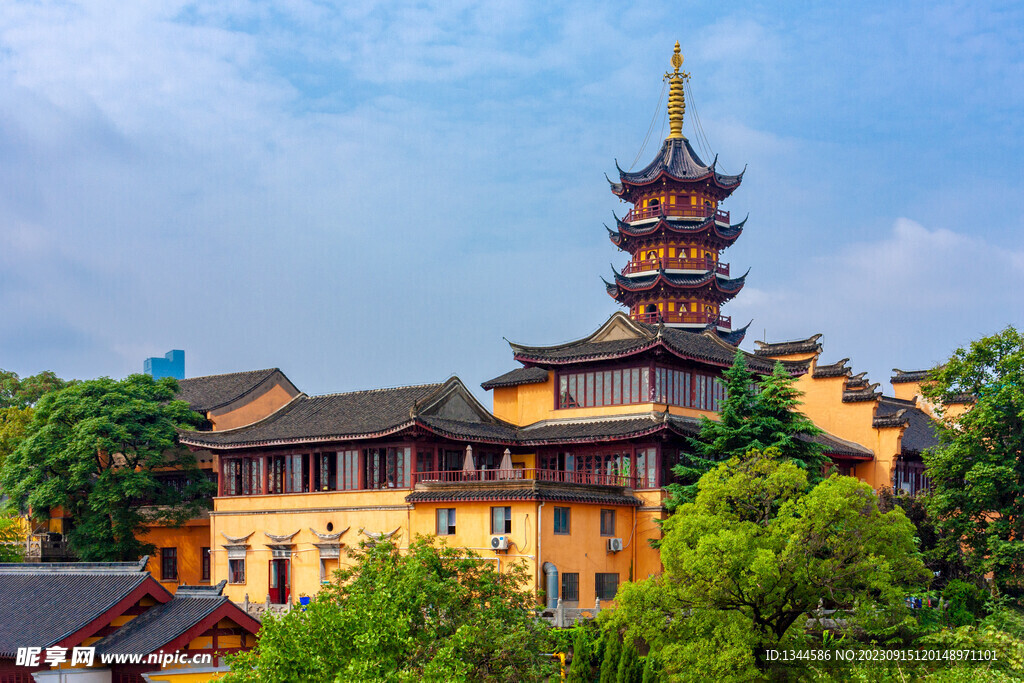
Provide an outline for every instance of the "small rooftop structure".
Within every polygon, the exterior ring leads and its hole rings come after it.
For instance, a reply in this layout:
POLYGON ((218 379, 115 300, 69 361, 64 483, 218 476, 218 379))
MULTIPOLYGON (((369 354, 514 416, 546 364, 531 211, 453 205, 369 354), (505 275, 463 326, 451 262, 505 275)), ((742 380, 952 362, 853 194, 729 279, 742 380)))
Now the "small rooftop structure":
POLYGON ((170 350, 162 357, 153 357, 145 359, 143 372, 157 379, 169 377, 179 380, 184 379, 185 373, 185 352, 182 350, 170 350))

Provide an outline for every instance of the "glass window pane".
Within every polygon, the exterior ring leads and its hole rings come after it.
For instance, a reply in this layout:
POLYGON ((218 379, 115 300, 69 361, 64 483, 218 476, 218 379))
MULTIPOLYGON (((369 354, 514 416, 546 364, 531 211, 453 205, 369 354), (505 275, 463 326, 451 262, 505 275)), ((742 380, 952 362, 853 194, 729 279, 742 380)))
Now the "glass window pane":
POLYGON ((616 405, 620 405, 623 403, 622 396, 622 370, 617 370, 612 372, 613 392, 611 403, 616 405))

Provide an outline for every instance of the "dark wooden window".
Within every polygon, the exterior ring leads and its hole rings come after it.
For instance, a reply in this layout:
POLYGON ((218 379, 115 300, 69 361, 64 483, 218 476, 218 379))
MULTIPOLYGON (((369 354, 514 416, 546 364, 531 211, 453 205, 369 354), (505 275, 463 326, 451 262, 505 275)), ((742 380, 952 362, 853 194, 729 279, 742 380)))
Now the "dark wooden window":
POLYGON ((570 534, 570 519, 571 509, 567 507, 554 507, 554 534, 562 535, 566 535, 570 534))
POLYGON ((562 593, 561 597, 563 601, 579 601, 579 573, 562 573, 561 589, 562 593))
POLYGON ((438 508, 436 512, 437 514, 437 535, 454 535, 456 532, 456 510, 453 508, 438 508))
POLYGON ((210 581, 211 577, 211 549, 208 547, 201 547, 201 580, 206 581, 210 581))
POLYGON ((243 584, 246 582, 245 561, 244 559, 229 559, 229 582, 233 584, 243 584))
POLYGON ((559 375, 559 408, 592 407, 611 405, 622 405, 648 402, 650 398, 649 389, 649 367, 568 373, 559 375))
POLYGON ((512 520, 511 507, 491 507, 491 534, 507 534, 512 532, 512 520))
POLYGON ((268 494, 309 492, 309 484, 310 454, 298 454, 274 456, 268 457, 268 494))
POLYGON ((228 458, 223 461, 224 488, 223 493, 228 496, 249 495, 258 495, 262 493, 262 469, 263 459, 258 457, 245 457, 241 458, 228 458))
POLYGON ((615 536, 615 521, 616 511, 612 509, 602 509, 600 512, 600 532, 602 536, 615 536))
POLYGON ((610 600, 614 599, 617 592, 619 577, 619 573, 595 573, 595 585, 596 597, 602 600, 610 600))
POLYGON ((176 581, 178 578, 177 563, 177 548, 161 548, 161 579, 164 581, 176 581))
POLYGON ((314 491, 329 491, 337 489, 337 473, 338 459, 336 454, 332 452, 330 453, 318 453, 314 454, 314 491))
POLYGON ((364 450, 365 464, 365 484, 367 489, 400 488, 409 488, 411 478, 411 447, 398 448, 390 447, 364 450))
POLYGON ((337 452, 337 457, 338 463, 337 467, 340 490, 355 490, 359 488, 359 452, 355 450, 347 450, 337 452))

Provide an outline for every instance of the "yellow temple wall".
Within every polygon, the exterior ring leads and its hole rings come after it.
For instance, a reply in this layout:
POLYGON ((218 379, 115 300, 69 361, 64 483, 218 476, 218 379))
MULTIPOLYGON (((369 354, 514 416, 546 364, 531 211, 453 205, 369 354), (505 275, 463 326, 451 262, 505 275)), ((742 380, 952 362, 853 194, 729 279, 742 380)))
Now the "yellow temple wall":
POLYGON ((246 582, 242 584, 228 584, 224 592, 233 600, 242 601, 247 593, 252 602, 263 602, 269 592, 269 569, 272 552, 267 546, 274 542, 264 534, 285 535, 298 531, 291 541, 293 548, 290 565, 291 577, 291 599, 295 602, 300 595, 314 595, 321 586, 319 552, 313 544, 321 541, 309 529, 328 534, 327 523, 333 523, 333 534, 349 528, 339 539, 339 543, 354 547, 367 538, 359 534, 362 528, 371 532, 390 532, 398 528, 404 544, 408 541, 412 508, 405 501, 409 489, 348 491, 215 498, 211 519, 213 583, 229 578, 227 552, 223 546, 228 542, 223 535, 238 537, 252 533, 248 540, 249 547, 246 557, 246 582))
POLYGON ((188 520, 183 527, 177 528, 153 525, 147 527, 148 531, 139 538, 144 542, 156 545, 156 550, 149 558, 146 568, 157 581, 169 592, 174 593, 179 585, 195 585, 209 582, 202 580, 202 547, 211 547, 211 527, 209 519, 188 520), (177 548, 177 566, 178 580, 162 581, 161 570, 161 554, 160 549, 166 547, 177 548))
POLYGON ((235 428, 250 424, 268 416, 292 400, 292 397, 285 388, 278 384, 268 391, 249 402, 232 410, 212 411, 206 415, 215 430, 223 430, 235 428))
POLYGON ((908 400, 915 400, 917 396, 921 395, 921 387, 919 382, 901 382, 892 384, 893 394, 897 399, 908 400))
POLYGON ((814 378, 810 371, 797 380, 796 386, 802 393, 800 410, 822 429, 840 438, 857 443, 872 450, 875 456, 871 462, 858 464, 853 474, 877 489, 886 486, 891 486, 893 465, 900 449, 901 427, 879 428, 871 426, 878 401, 842 402, 842 395, 846 377, 834 377, 814 378))

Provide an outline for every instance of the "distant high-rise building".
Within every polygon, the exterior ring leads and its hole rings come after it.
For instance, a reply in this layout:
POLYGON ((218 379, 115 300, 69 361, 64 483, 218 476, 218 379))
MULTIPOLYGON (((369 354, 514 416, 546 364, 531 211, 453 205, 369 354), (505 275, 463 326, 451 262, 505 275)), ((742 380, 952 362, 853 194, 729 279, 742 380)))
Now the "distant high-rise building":
POLYGON ((171 350, 162 357, 153 357, 149 358, 144 361, 144 373, 148 374, 157 379, 167 377, 171 377, 180 380, 184 379, 185 375, 185 352, 182 350, 171 350))

